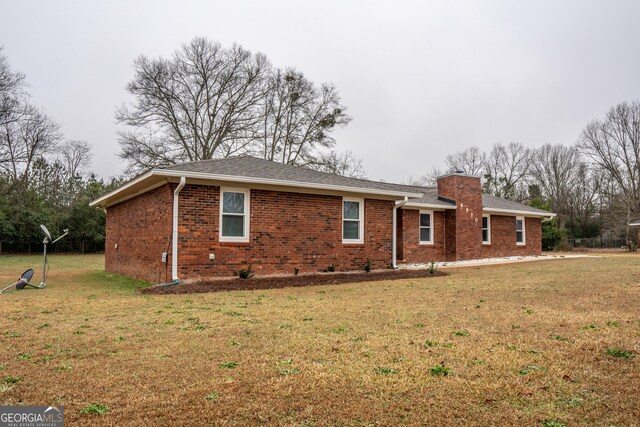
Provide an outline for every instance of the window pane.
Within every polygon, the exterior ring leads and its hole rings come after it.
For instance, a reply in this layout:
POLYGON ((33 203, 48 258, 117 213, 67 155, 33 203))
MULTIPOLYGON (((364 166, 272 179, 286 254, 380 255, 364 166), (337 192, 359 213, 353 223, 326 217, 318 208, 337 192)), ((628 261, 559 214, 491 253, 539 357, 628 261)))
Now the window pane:
POLYGON ((483 217, 482 220, 482 228, 486 229, 487 227, 488 229, 488 217, 483 217))
POLYGON ((227 237, 244 237, 244 216, 227 215, 223 215, 222 220, 222 236, 227 237))
POLYGON ((487 242, 489 241, 489 237, 488 234, 489 234, 487 229, 483 229, 482 232, 482 238, 483 242, 487 242))
POLYGON ((420 228, 420 241, 423 242, 429 242, 431 241, 430 236, 430 228, 420 228))
POLYGON ((360 239, 359 232, 359 221, 343 221, 343 239, 347 239, 358 240, 360 239))
POLYGON ((522 231, 517 231, 516 234, 516 241, 519 243, 523 243, 523 235, 522 231))
POLYGON ((431 224, 431 215, 429 214, 420 214, 420 226, 423 227, 429 227, 431 224))
POLYGON ((523 227, 523 220, 519 219, 518 219, 516 221, 516 230, 518 231, 522 231, 523 227))
POLYGON ((355 220, 359 219, 359 202, 349 201, 344 201, 344 205, 343 216, 344 219, 355 219, 355 220))
POLYGON ((244 213, 244 199, 245 195, 244 193, 230 192, 223 192, 223 213, 244 213))

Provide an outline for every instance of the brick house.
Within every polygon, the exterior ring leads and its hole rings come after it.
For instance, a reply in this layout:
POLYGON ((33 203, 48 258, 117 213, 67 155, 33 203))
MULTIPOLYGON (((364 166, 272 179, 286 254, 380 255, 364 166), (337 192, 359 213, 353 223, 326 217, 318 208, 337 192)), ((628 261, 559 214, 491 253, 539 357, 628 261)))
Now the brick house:
POLYGON ((462 174, 451 174, 437 178, 437 188, 418 187, 342 177, 246 156, 230 158, 194 162, 151 169, 90 204, 106 208, 107 216, 105 266, 106 271, 155 282, 230 275, 251 265, 256 274, 293 274, 296 268, 302 273, 322 271, 332 264, 336 271, 362 270, 369 260, 374 269, 406 263, 426 263, 431 261, 462 260, 501 256, 541 254, 541 221, 555 214, 484 194, 478 177, 462 174))

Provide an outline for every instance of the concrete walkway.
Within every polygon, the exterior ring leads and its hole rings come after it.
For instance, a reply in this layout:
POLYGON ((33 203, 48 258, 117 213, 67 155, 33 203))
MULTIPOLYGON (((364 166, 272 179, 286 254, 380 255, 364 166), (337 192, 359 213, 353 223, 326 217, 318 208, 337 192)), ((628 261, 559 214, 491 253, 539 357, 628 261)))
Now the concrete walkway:
MULTIPOLYGON (((446 261, 436 263, 438 269, 454 268, 472 266, 492 265, 499 264, 513 263, 535 261, 540 261, 564 259, 585 258, 597 258, 598 256, 579 254, 563 254, 561 255, 524 256, 516 256, 493 258, 489 258, 473 260, 457 261, 446 262, 446 261)), ((429 263, 414 263, 412 264, 399 264, 398 269, 424 269, 429 267, 429 263)))

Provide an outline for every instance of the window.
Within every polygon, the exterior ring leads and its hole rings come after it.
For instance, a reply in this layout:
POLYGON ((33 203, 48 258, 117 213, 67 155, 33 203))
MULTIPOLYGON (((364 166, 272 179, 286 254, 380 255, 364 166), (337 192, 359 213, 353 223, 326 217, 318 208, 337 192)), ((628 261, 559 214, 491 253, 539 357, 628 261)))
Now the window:
POLYGON ((250 194, 249 190, 243 190, 221 189, 220 220, 220 241, 237 242, 249 242, 249 200, 250 194))
POLYGON ((343 198, 343 243, 363 243, 363 217, 364 199, 351 199, 343 198))
POLYGON ((433 244, 433 213, 430 211, 420 211, 419 220, 420 244, 433 244))
POLYGON ((516 217, 516 241, 517 245, 525 245, 525 218, 523 217, 516 217))
POLYGON ((491 229, 490 216, 488 215, 483 215, 482 220, 482 243, 485 244, 490 244, 491 242, 491 229))

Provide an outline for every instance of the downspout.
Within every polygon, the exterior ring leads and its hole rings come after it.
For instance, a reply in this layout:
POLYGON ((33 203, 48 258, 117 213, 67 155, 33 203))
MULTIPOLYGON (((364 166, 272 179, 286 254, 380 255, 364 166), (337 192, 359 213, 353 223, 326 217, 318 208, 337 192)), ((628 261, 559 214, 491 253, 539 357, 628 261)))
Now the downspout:
POLYGON ((172 278, 173 282, 179 283, 178 272, 178 217, 179 195, 180 192, 185 185, 186 181, 186 177, 182 176, 178 185, 174 191, 173 205, 172 242, 172 278))
POLYGON ((397 269, 396 261, 397 255, 397 210, 408 202, 408 197, 405 197, 404 200, 395 201, 392 212, 392 260, 391 264, 393 269, 397 269))

